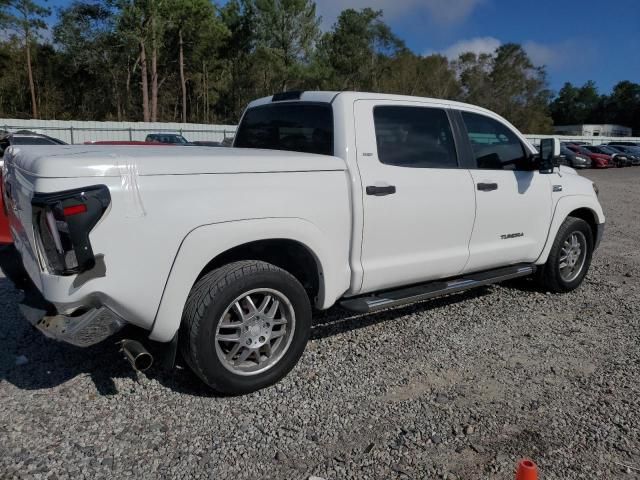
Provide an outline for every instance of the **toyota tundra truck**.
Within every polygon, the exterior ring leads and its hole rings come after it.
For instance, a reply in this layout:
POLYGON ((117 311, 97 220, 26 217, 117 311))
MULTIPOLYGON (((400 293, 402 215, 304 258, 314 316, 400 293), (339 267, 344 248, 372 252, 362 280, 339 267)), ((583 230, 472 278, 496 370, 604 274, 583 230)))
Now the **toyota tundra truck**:
POLYGON ((476 106, 444 100, 371 93, 306 91, 286 92, 253 101, 244 112, 231 149, 192 148, 180 150, 156 147, 97 146, 11 147, 5 155, 3 192, 13 239, 31 283, 21 307, 25 317, 47 336, 81 346, 96 344, 129 324, 147 331, 143 341, 123 340, 123 350, 133 365, 141 370, 151 365, 150 342, 161 342, 172 364, 177 350, 197 375, 213 389, 226 394, 242 394, 268 386, 285 376, 298 363, 310 335, 312 312, 338 304, 346 310, 368 313, 519 277, 533 276, 546 292, 569 292, 582 284, 606 223, 595 184, 556 162, 560 147, 557 139, 542 139, 539 153, 513 125, 495 113, 476 106))

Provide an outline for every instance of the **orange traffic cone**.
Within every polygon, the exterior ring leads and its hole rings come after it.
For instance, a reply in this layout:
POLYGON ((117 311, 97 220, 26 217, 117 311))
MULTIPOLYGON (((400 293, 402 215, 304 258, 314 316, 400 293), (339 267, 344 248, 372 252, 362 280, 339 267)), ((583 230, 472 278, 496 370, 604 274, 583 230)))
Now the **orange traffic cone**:
POLYGON ((538 470, 536 464, 532 461, 528 459, 524 459, 519 462, 517 469, 516 476, 516 480, 538 480, 538 470))

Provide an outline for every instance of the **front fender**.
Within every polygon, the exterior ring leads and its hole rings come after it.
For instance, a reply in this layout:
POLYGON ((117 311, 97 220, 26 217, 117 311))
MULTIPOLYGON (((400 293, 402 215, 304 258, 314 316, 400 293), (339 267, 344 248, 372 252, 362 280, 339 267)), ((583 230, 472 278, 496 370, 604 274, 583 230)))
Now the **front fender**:
POLYGON ((596 197, 589 195, 571 195, 560 198, 556 204, 552 220, 543 251, 535 262, 538 266, 546 263, 548 257, 559 229, 562 224, 571 213, 579 209, 588 209, 594 216, 598 224, 603 224, 606 220, 601 206, 596 197))
POLYGON ((203 225, 193 230, 184 238, 175 257, 149 338, 161 342, 167 342, 171 340, 179 328, 184 307, 190 291, 204 267, 212 260, 221 254, 235 247, 254 241, 274 239, 284 239, 297 241, 309 249, 315 257, 320 274, 317 307, 328 308, 348 289, 350 276, 347 258, 342 258, 326 246, 332 244, 317 226, 306 220, 298 218, 266 218, 234 221, 203 225))

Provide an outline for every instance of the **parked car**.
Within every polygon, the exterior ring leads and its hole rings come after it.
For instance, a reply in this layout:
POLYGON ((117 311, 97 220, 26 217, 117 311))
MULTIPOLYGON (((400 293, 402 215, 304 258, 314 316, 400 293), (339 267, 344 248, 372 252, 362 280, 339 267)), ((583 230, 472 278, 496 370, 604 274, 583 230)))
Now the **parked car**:
POLYGON ((561 144, 560 159, 560 164, 566 165, 578 169, 587 168, 591 168, 592 164, 591 160, 588 156, 577 153, 573 151, 566 146, 561 144))
POLYGON ((605 145, 588 145, 584 147, 584 148, 594 153, 599 154, 609 155, 612 160, 614 165, 619 168, 624 167, 631 166, 632 164, 631 160, 627 156, 626 154, 622 154, 615 150, 605 145))
POLYGON ((0 159, 5 151, 10 145, 66 145, 66 143, 56 138, 26 130, 20 130, 15 132, 5 132, 0 134, 0 159))
POLYGON ((607 168, 614 167, 615 165, 610 155, 596 153, 591 151, 587 149, 583 146, 570 143, 564 145, 569 149, 575 153, 579 155, 588 157, 592 163, 592 168, 607 168))
MULTIPOLYGON (((128 323, 149 331, 149 339, 166 344, 164 364, 171 364, 178 347, 187 363, 212 389, 229 394, 247 393, 276 382, 290 372, 302 354, 310 334, 312 306, 324 310, 337 303, 353 312, 372 312, 514 278, 536 275, 545 291, 568 292, 582 284, 603 231, 605 219, 594 184, 571 169, 554 166, 561 147, 557 139, 542 139, 539 155, 526 138, 502 117, 488 110, 459 102, 383 94, 313 91, 278 94, 253 101, 242 116, 233 149, 182 149, 146 149, 121 147, 122 156, 77 146, 64 151, 34 147, 13 152, 6 160, 5 195, 23 264, 33 282, 23 306, 27 319, 48 336, 82 346, 98 343, 128 323), (122 164, 129 157, 135 169, 122 164)), ((125 340, 121 347, 133 366, 143 370, 152 364, 152 356, 140 342, 125 340)))
POLYGON ((617 141, 608 142, 607 146, 608 145, 620 145, 636 147, 640 147, 640 142, 626 141, 621 141, 617 140, 617 141))
POLYGON ((636 166, 640 165, 640 147, 636 147, 624 145, 619 145, 615 144, 613 145, 609 144, 608 147, 616 151, 626 155, 631 161, 632 165, 636 166))
POLYGON ((148 134, 145 139, 146 142, 158 142, 167 144, 180 145, 192 145, 192 143, 186 140, 186 138, 180 134, 170 133, 158 133, 156 134, 148 134))

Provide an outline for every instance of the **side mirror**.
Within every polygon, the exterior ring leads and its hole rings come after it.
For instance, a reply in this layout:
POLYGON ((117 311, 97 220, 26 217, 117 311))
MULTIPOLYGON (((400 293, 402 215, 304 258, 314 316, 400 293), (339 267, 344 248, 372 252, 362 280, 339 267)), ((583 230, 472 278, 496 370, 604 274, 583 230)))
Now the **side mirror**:
POLYGON ((546 138, 541 140, 540 145, 540 173, 546 174, 553 173, 553 170, 556 165, 556 160, 560 154, 560 141, 556 138, 546 138))

